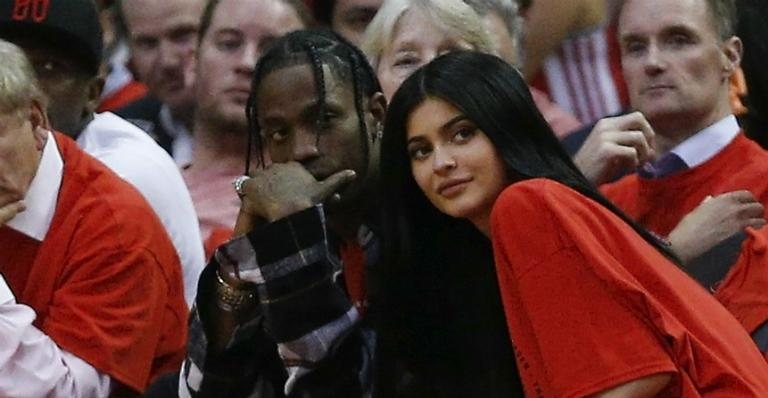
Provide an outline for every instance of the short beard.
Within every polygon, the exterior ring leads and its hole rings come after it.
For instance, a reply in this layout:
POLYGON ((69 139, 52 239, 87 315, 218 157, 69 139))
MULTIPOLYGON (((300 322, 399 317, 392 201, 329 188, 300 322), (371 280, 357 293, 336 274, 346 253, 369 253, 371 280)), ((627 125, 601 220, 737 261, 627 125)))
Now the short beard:
POLYGON ((218 134, 234 135, 239 136, 246 135, 248 131, 247 121, 245 115, 245 110, 244 108, 242 117, 233 117, 222 113, 215 106, 197 108, 197 119, 201 126, 206 126, 207 130, 216 132, 218 134))

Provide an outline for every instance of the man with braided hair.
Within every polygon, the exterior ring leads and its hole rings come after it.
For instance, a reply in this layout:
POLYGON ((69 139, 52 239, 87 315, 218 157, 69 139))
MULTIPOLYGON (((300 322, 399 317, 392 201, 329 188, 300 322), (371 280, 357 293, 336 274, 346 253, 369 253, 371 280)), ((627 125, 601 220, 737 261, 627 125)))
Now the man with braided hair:
POLYGON ((371 67, 358 49, 331 32, 297 31, 278 39, 259 61, 255 69, 251 93, 246 107, 251 136, 255 141, 257 169, 236 183, 242 203, 233 239, 219 248, 202 276, 196 306, 192 313, 189 355, 181 371, 180 396, 289 396, 307 393, 332 396, 363 396, 371 387, 370 376, 373 341, 369 329, 361 326, 367 307, 365 269, 377 261, 379 247, 372 231, 376 222, 369 218, 378 171, 378 151, 386 102, 371 67))

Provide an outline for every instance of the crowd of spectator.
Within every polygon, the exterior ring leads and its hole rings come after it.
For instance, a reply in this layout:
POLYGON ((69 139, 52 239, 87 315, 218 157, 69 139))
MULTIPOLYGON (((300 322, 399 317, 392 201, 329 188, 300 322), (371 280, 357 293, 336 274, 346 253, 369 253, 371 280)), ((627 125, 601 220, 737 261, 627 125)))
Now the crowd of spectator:
POLYGON ((768 202, 767 74, 760 61, 768 52, 767 6, 759 0, 0 0, 0 397, 768 397, 768 237, 764 207, 768 202))

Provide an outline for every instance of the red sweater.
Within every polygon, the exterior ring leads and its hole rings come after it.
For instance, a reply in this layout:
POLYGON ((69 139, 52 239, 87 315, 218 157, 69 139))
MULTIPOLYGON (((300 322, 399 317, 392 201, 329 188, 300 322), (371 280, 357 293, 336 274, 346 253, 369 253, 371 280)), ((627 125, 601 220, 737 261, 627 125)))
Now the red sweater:
MULTIPOLYGON (((737 190, 750 190, 763 205, 768 206, 768 153, 740 133, 729 145, 711 159, 699 166, 681 173, 658 179, 648 179, 633 175, 625 177, 614 183, 601 186, 603 193, 620 208, 647 228, 661 235, 668 235, 684 216, 697 207, 707 195, 716 195, 737 190)), ((748 238, 743 246, 741 255, 717 290, 716 296, 750 332, 768 320, 768 244, 768 227, 757 231, 748 229, 748 238)))
POLYGON ((761 203, 768 204, 768 153, 743 135, 739 134, 732 142, 710 160, 692 169, 663 178, 653 179, 642 178, 635 174, 627 176, 614 183, 604 185, 600 188, 606 196, 629 215, 651 230, 666 236, 684 216, 697 207, 707 195, 716 195, 732 191, 745 189, 751 191, 761 203))
POLYGON ((100 163, 80 150, 70 138, 57 134, 56 139, 64 164, 63 177, 55 213, 49 230, 43 242, 39 243, 6 227, 0 228, 0 270, 6 278, 18 301, 33 308, 37 315, 35 325, 63 349, 74 354, 117 381, 136 391, 143 391, 152 377, 178 368, 183 358, 186 339, 187 309, 183 298, 180 265, 177 255, 159 220, 139 193, 100 163))
POLYGON ((535 179, 513 184, 500 195, 492 214, 492 236, 503 305, 527 397, 578 397, 590 395, 633 380, 659 373, 671 373, 673 378, 660 397, 745 397, 768 397, 768 366, 750 338, 734 318, 706 291, 646 242, 629 226, 608 210, 573 190, 551 180, 535 179))

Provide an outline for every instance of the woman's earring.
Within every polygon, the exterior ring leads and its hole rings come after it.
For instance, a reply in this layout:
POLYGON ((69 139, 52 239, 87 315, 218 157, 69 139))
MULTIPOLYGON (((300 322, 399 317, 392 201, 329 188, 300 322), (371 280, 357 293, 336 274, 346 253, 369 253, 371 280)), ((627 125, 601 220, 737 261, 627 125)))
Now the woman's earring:
POLYGON ((383 125, 381 121, 377 121, 375 125, 374 141, 379 140, 381 140, 383 136, 383 125))

